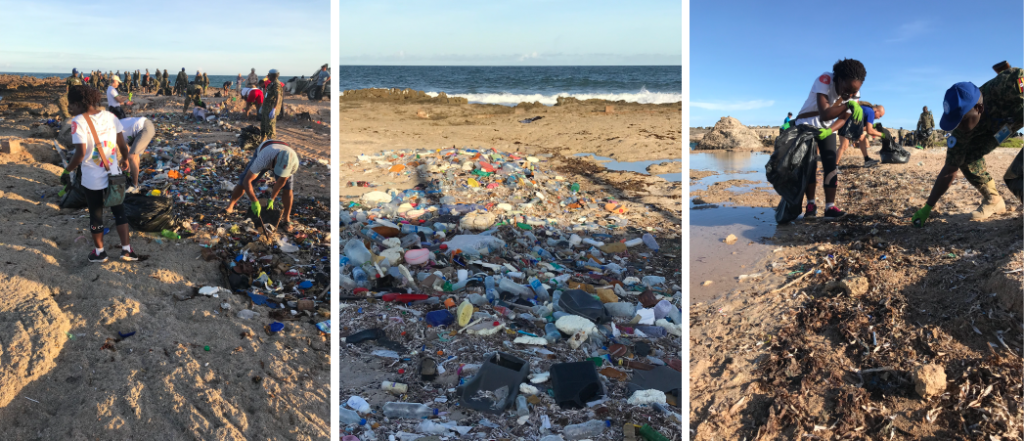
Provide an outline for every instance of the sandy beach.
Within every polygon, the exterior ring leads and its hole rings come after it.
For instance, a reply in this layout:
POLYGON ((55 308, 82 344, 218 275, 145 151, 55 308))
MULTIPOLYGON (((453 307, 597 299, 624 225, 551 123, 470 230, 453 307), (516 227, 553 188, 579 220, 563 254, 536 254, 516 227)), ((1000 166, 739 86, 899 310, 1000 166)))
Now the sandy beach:
MULTIPOLYGON (((743 233, 735 244, 722 246, 742 256, 735 264, 707 270, 691 282, 691 435, 695 440, 830 438, 882 434, 893 439, 952 439, 963 435, 963 427, 995 436, 1013 436, 1021 431, 1021 311, 1022 223, 1020 202, 1010 193, 1000 178, 1019 150, 1001 147, 985 158, 1008 211, 979 223, 969 220, 981 196, 960 177, 941 200, 925 229, 911 227, 909 217, 923 204, 946 155, 944 149, 913 149, 909 163, 863 168, 860 154, 851 150, 842 158, 838 204, 850 214, 838 222, 801 220, 775 227, 773 214, 780 197, 760 178, 726 179, 717 171, 691 169, 691 185, 709 177, 718 180, 691 192, 692 206, 736 212, 725 224, 753 225, 758 234, 743 233), (915 368, 932 363, 945 371, 947 384, 943 395, 923 400, 915 390, 915 368)), ((725 244, 728 228, 712 239, 725 244)), ((692 260, 708 253, 691 249, 692 260)), ((869 149, 877 159, 879 145, 869 149)), ((820 184, 817 199, 824 200, 820 184)))
MULTIPOLYGON (((210 259, 196 239, 166 240, 157 235, 132 233, 134 247, 149 260, 129 263, 114 259, 101 265, 87 262, 90 245, 87 210, 59 210, 60 160, 51 143, 53 134, 40 124, 57 113, 51 100, 64 88, 62 79, 5 79, 0 82, 0 140, 19 139, 26 152, 19 155, 0 154, 4 170, 0 183, 0 199, 5 207, 0 228, 0 282, 5 287, 0 308, 0 439, 184 439, 239 440, 243 439, 310 440, 327 439, 330 423, 330 377, 329 340, 304 318, 274 336, 263 331, 269 317, 242 321, 234 313, 253 306, 245 295, 221 294, 219 298, 192 295, 200 286, 228 286, 216 258, 210 259)), ((300 168, 296 195, 303 210, 313 206, 306 198, 327 199, 331 190, 322 178, 329 175, 329 127, 293 117, 311 111, 313 120, 328 120, 328 102, 310 103, 307 99, 289 96, 278 124, 279 138, 292 144, 307 163, 300 168)), ((237 129, 252 123, 234 120, 227 126, 158 119, 158 137, 173 130, 179 142, 222 143, 234 141, 237 129)), ((181 113, 183 98, 136 95, 135 113, 149 116, 181 113)), ((213 98, 213 87, 204 100, 211 106, 227 103, 226 112, 241 109, 228 98, 213 98)), ((116 235, 106 236, 107 249, 118 247, 116 235)), ((200 216, 192 220, 201 224, 221 222, 200 216)), ((308 216, 296 214, 301 222, 310 222, 308 216)))

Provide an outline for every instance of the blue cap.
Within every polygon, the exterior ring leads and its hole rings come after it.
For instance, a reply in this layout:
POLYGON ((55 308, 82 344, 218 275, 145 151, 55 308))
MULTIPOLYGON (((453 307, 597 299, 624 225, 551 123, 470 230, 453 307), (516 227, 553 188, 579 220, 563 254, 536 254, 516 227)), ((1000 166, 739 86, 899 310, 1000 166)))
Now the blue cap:
POLYGON ((945 131, 951 131, 957 127, 963 118, 977 103, 981 94, 980 89, 971 82, 961 82, 955 84, 946 91, 943 104, 944 113, 940 120, 940 128, 945 131))
POLYGON ((72 73, 73 74, 77 74, 78 72, 77 68, 73 68, 72 73))

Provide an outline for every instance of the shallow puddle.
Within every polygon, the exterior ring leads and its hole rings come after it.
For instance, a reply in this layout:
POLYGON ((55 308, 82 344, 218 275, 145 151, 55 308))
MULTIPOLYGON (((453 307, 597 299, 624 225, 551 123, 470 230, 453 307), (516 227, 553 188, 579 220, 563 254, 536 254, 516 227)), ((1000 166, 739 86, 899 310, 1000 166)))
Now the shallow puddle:
MULTIPOLYGON (((774 209, 730 206, 696 206, 690 203, 690 250, 691 264, 690 297, 691 303, 708 302, 740 287, 739 276, 762 272, 760 268, 755 266, 771 249, 770 239, 775 233, 774 209), (732 245, 725 244, 724 240, 731 233, 739 239, 732 245), (706 281, 710 281, 711 285, 703 286, 706 281)), ((771 155, 759 152, 723 152, 690 153, 690 169, 715 171, 719 173, 699 180, 691 180, 690 191, 703 190, 715 183, 736 179, 756 182, 751 184, 731 187, 730 191, 741 193, 760 187, 770 187, 766 179, 764 167, 771 155)))
MULTIPOLYGON (((646 175, 649 175, 646 169, 648 166, 665 162, 681 162, 682 158, 655 160, 651 161, 619 162, 609 157, 597 156, 591 153, 580 153, 572 156, 579 157, 591 157, 609 170, 616 171, 631 171, 646 175)), ((682 179, 682 173, 668 173, 655 175, 671 182, 680 182, 682 179)))

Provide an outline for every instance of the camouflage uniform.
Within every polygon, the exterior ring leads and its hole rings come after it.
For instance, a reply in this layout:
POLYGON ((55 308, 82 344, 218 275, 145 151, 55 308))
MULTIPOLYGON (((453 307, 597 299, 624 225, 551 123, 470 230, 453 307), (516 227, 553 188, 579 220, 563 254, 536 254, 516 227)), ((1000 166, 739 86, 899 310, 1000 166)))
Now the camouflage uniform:
MULTIPOLYGON (((923 111, 917 124, 917 132, 914 137, 919 139, 935 127, 933 117, 931 111, 923 111)), ((931 141, 931 136, 926 136, 921 142, 923 147, 931 147, 932 139, 931 141)))
POLYGON ((283 89, 280 82, 275 80, 266 88, 264 102, 260 110, 260 129, 262 136, 261 142, 268 139, 275 139, 276 129, 276 119, 280 116, 283 109, 283 89), (276 111, 274 117, 270 118, 270 113, 274 108, 276 111))
POLYGON ((947 152, 945 165, 957 167, 963 174, 966 180, 976 187, 983 186, 992 180, 986 168, 984 156, 998 147, 999 141, 996 137, 1005 126, 1008 130, 1007 135, 1015 133, 1024 126, 1024 71, 1020 68, 1011 68, 1004 71, 980 87, 983 100, 984 112, 974 130, 966 131, 962 125, 953 130, 947 140, 947 152))
POLYGON ((188 86, 188 82, 187 75, 184 71, 179 71, 177 77, 176 77, 174 94, 180 96, 184 96, 185 93, 188 86))
MULTIPOLYGON (((64 119, 69 120, 71 116, 68 110, 68 94, 67 91, 60 95, 57 100, 57 105, 60 110, 61 115, 64 119)), ((66 83, 68 91, 72 86, 85 85, 79 76, 72 75, 66 79, 66 83)))
POLYGON ((202 77, 203 96, 205 96, 207 89, 209 86, 209 79, 207 74, 203 72, 202 77))
POLYGON ((187 112, 190 104, 194 104, 196 106, 200 106, 202 102, 201 98, 202 88, 199 84, 194 84, 187 86, 187 92, 186 97, 184 103, 183 112, 187 112))

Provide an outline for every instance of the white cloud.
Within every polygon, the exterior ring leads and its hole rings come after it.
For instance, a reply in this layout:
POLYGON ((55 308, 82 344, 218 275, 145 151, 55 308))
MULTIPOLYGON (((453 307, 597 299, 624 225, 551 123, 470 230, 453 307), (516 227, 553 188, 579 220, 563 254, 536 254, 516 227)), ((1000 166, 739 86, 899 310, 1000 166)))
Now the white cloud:
POLYGON ((929 22, 922 20, 917 20, 901 25, 898 29, 896 35, 892 38, 886 40, 887 43, 900 42, 906 41, 921 35, 927 31, 929 27, 929 22))
POLYGON ((745 110, 752 110, 774 106, 774 101, 770 100, 754 100, 750 101, 723 103, 692 102, 689 104, 693 107, 709 110, 740 111, 745 110))
POLYGON ((523 54, 523 55, 519 57, 519 61, 524 61, 528 59, 534 59, 538 58, 538 54, 537 52, 533 52, 529 54, 523 54))

